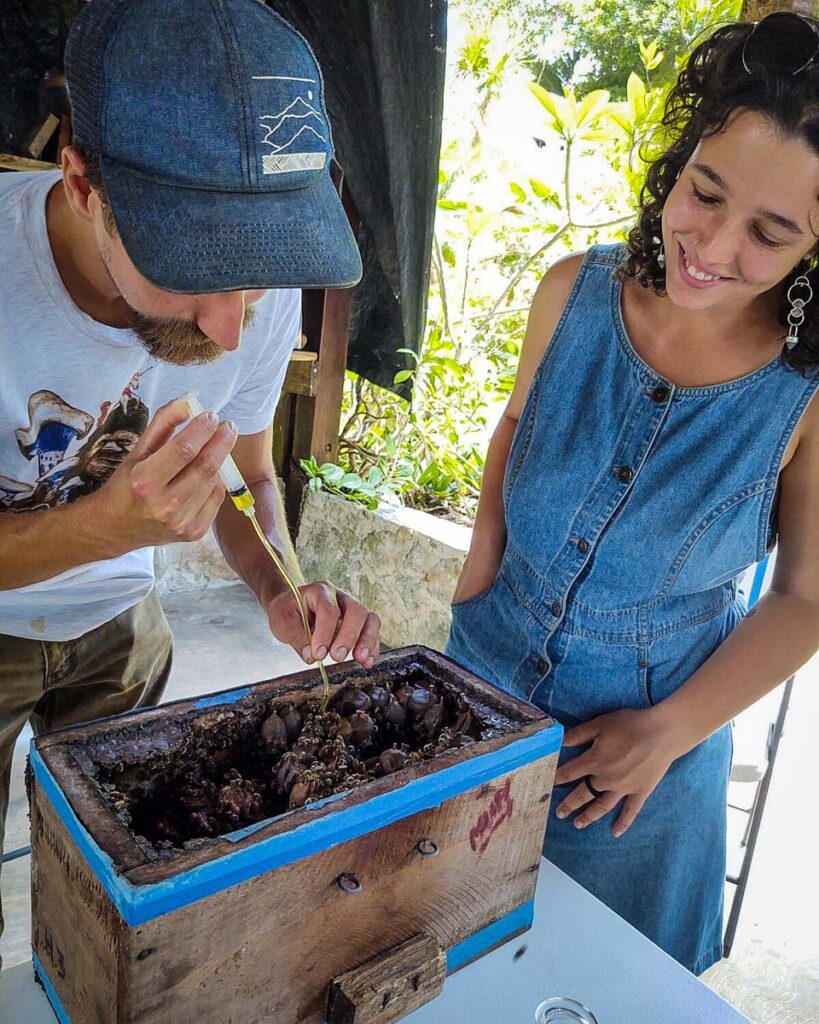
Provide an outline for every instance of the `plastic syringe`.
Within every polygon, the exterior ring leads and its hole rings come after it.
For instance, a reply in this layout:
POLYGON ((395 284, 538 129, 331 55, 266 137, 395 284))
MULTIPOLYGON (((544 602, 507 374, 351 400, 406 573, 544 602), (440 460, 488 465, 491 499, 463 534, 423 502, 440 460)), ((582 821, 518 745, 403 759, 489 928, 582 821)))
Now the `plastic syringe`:
MULTIPOLYGON (((301 593, 287 571, 280 557, 270 543, 256 518, 254 497, 231 456, 227 454, 218 473, 235 507, 248 517, 261 543, 295 597, 301 616, 304 628, 311 648, 313 644, 313 637, 301 593)), ((180 397, 187 402, 191 418, 200 415, 206 411, 199 401, 195 391, 190 391, 180 397)), ((326 707, 330 694, 329 680, 323 663, 320 659, 317 665, 324 687, 324 696, 322 702, 322 710, 326 707)))
MULTIPOLYGON (((234 505, 241 511, 250 518, 254 518, 254 499, 252 494, 231 456, 227 455, 220 469, 219 474, 234 505)), ((187 402, 191 418, 200 415, 206 411, 199 401, 195 391, 190 391, 180 397, 187 402)))

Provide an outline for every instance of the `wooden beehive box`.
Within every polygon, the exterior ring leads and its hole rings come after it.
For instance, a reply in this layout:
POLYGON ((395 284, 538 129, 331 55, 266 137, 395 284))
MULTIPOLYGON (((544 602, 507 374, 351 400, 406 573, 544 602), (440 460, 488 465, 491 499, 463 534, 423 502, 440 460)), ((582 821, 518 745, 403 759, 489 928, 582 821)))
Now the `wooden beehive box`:
POLYGON ((313 671, 59 731, 33 740, 29 774, 32 834, 34 967, 61 1022, 72 1024, 318 1024, 325 1020, 388 1024, 438 992, 442 977, 530 926, 539 861, 562 729, 534 708, 478 678, 441 655, 419 646, 389 652, 369 673, 351 663, 330 672, 334 690, 351 680, 422 675, 458 692, 487 729, 486 738, 329 799, 289 811, 217 839, 199 840, 182 850, 161 850, 123 826, 100 785, 98 772, 125 759, 138 767, 183 742, 192 729, 220 731, 231 716, 263 712, 278 697, 302 700, 321 693, 313 671))

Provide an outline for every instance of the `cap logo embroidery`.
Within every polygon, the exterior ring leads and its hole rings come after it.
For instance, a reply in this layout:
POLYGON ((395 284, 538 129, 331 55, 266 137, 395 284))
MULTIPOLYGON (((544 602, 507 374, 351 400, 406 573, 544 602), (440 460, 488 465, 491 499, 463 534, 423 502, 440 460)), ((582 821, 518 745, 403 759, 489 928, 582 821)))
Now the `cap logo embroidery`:
MULTIPOLYGON (((325 122, 319 110, 312 103, 314 90, 307 88, 306 96, 299 95, 282 110, 274 114, 267 114, 259 117, 259 124, 263 134, 262 144, 270 147, 270 152, 262 157, 263 174, 278 174, 308 170, 323 170, 326 164, 326 151, 293 151, 300 138, 303 143, 312 136, 327 146, 327 137, 321 133, 325 128, 325 122)), ((285 76, 253 76, 257 80, 283 80, 315 85, 315 80, 285 76)))

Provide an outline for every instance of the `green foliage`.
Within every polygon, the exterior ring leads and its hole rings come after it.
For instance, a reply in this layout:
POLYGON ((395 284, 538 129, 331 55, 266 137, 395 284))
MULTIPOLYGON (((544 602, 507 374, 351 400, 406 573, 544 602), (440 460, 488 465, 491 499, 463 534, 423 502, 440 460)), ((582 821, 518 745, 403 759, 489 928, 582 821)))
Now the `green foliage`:
POLYGON ((487 400, 493 400, 503 372, 508 369, 506 352, 471 363, 460 359, 454 342, 445 337, 439 325, 431 327, 421 357, 406 351, 414 367, 396 374, 396 383, 413 378, 413 398, 409 403, 353 374, 348 374, 340 457, 343 467, 303 465, 315 490, 322 488, 354 498, 372 508, 380 501, 395 501, 469 523, 478 497, 484 462, 487 400))
POLYGON ((622 236, 633 221, 648 160, 662 141, 658 128, 674 72, 710 24, 737 16, 740 0, 663 0, 652 4, 635 0, 564 0, 552 4, 526 0, 452 0, 451 15, 461 19, 462 43, 452 49, 440 173, 426 336, 420 357, 405 349, 406 367, 396 374, 395 384, 413 383, 410 403, 349 372, 346 381, 338 464, 303 462, 311 487, 337 493, 374 509, 382 501, 397 501, 469 523, 475 513, 489 436, 513 388, 533 289, 557 255, 622 236), (574 49, 595 72, 586 80, 574 73, 552 88, 543 55, 546 35, 554 30, 558 14, 574 49), (525 104, 531 153, 508 152, 502 144, 493 148, 494 111, 504 109, 517 116, 525 104))
POLYGON ((396 495, 385 483, 383 471, 377 466, 372 466, 365 477, 355 473, 346 471, 340 466, 330 462, 319 465, 313 457, 299 462, 307 477, 310 489, 314 491, 324 490, 361 504, 370 509, 376 509, 381 502, 395 499, 396 495))
POLYGON ((564 85, 586 90, 607 89, 615 99, 624 99, 630 72, 639 68, 647 83, 666 82, 674 76, 678 56, 685 55, 708 28, 723 21, 737 20, 742 0, 679 0, 673 3, 641 0, 564 0, 550 5, 548 25, 541 22, 543 36, 531 38, 528 60, 540 83, 555 91, 564 85), (537 58, 546 41, 552 41, 551 54, 543 59, 537 58), (554 47, 557 38, 563 45, 554 47))

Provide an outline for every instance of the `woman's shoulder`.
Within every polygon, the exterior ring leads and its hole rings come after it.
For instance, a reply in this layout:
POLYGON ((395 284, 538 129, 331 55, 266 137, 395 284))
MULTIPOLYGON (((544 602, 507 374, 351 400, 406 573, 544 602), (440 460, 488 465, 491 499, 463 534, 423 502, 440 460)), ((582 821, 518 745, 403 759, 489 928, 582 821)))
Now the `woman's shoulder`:
POLYGON ((597 246, 562 257, 549 268, 537 286, 532 302, 514 390, 506 412, 517 419, 521 413, 530 384, 538 367, 543 360, 560 323, 582 271, 586 273, 593 268, 603 268, 608 281, 613 270, 621 264, 623 246, 615 244, 597 246))
POLYGON ((623 257, 623 246, 617 243, 593 246, 586 250, 570 254, 556 261, 546 272, 537 287, 533 301, 533 309, 536 304, 546 306, 561 302, 561 311, 566 302, 582 268, 601 267, 608 272, 617 268, 621 265, 623 257))
POLYGON ((590 252, 577 252, 561 258, 548 269, 536 288, 531 305, 514 388, 507 409, 507 414, 516 419, 521 415, 530 384, 537 369, 544 357, 563 314, 582 267, 590 252))
POLYGON ((623 253, 622 244, 594 245, 587 250, 570 254, 556 261, 546 272, 538 285, 533 298, 530 314, 530 327, 534 319, 537 334, 545 338, 544 349, 560 319, 582 270, 586 272, 602 268, 607 282, 610 278, 611 273, 621 265, 623 253))
POLYGON ((533 316, 546 319, 554 319, 554 327, 559 319, 582 267, 589 255, 589 251, 580 251, 563 257, 557 261, 547 270, 537 286, 533 297, 530 314, 530 323, 533 316))

